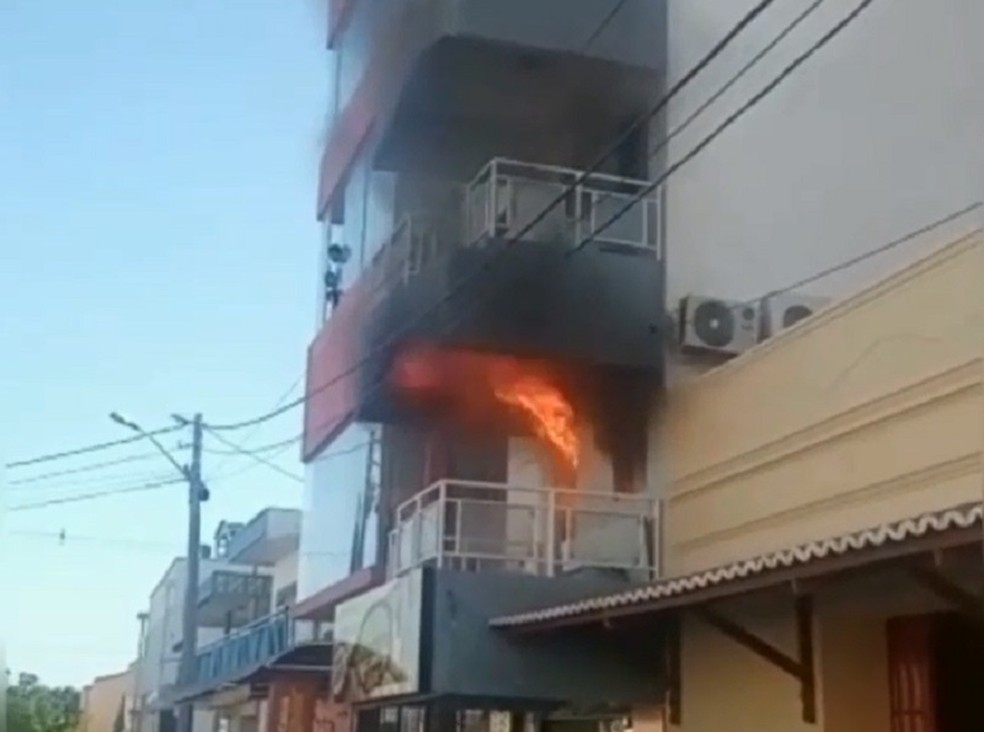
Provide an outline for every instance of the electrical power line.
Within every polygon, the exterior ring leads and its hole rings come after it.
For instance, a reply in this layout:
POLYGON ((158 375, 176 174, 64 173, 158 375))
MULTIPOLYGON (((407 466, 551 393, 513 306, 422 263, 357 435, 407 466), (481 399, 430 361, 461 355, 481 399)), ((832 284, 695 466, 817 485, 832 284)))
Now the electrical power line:
POLYGON ((568 258, 573 256, 610 227, 643 199, 655 190, 680 169, 695 158, 729 128, 791 76, 804 63, 857 19, 871 4, 874 0, 860 0, 862 1, 815 42, 804 52, 798 56, 767 84, 751 97, 683 156, 654 181, 645 185, 641 190, 631 196, 629 201, 603 224, 586 237, 567 253, 568 258))
POLYGON ((249 450, 227 439, 207 426, 205 426, 206 431, 213 437, 228 447, 232 448, 236 453, 250 458, 260 464, 296 482, 303 484, 304 480, 301 476, 295 474, 285 469, 273 462, 251 450, 249 450))
MULTIPOLYGON (((298 386, 303 382, 304 376, 303 373, 291 382, 291 384, 276 400, 273 405, 272 410, 282 406, 298 386)), ((241 455, 247 444, 257 433, 263 425, 258 423, 245 435, 229 454, 231 456, 241 455)), ((227 464, 228 459, 221 461, 215 468, 216 472, 221 472, 222 467, 227 464)), ((254 453, 260 452, 260 450, 250 450, 254 453)))
POLYGON ((628 0, 618 0, 611 9, 602 19, 583 45, 580 52, 584 53, 587 52, 626 6, 628 0))
MULTIPOLYGON (((283 448, 297 444, 301 439, 303 435, 294 435, 296 436, 261 446, 256 448, 252 448, 253 452, 265 453, 270 451, 283 450, 283 448)), ((213 449, 209 452, 220 454, 232 455, 237 454, 236 451, 225 451, 213 449)))
POLYGON ((158 452, 133 455, 113 460, 90 464, 71 469, 48 472, 17 480, 9 481, 7 485, 12 486, 31 484, 57 477, 74 475, 99 470, 106 468, 134 462, 144 461, 150 459, 159 459, 158 452))
POLYGON ((172 479, 146 483, 137 485, 80 494, 11 506, 7 510, 11 512, 34 510, 53 506, 73 503, 111 496, 155 490, 172 485, 185 483, 185 478, 172 479))
MULTIPOLYGON (((66 530, 56 531, 13 530, 8 532, 8 536, 50 541, 61 547, 80 544, 108 548, 121 548, 171 556, 181 556, 183 550, 169 542, 145 540, 134 538, 77 534, 66 530)), ((299 551, 299 555, 319 557, 340 558, 349 556, 347 551, 299 551)))
POLYGON ((102 536, 83 535, 63 530, 56 532, 48 531, 10 530, 7 535, 30 538, 51 539, 62 545, 78 542, 122 546, 130 548, 166 550, 170 554, 180 554, 182 550, 169 542, 157 542, 133 538, 102 536))
MULTIPOLYGON (((815 12, 827 0, 814 0, 790 22, 736 72, 725 81, 722 85, 679 124, 661 139, 648 153, 647 161, 651 161, 659 154, 678 136, 692 124, 763 59, 791 33, 815 12)), ((613 192, 600 197, 593 205, 596 210, 607 201, 613 198, 613 192)))
MULTIPOLYGON (((119 446, 131 444, 146 439, 146 435, 134 435, 134 436, 107 442, 94 444, 70 450, 46 454, 5 464, 5 468, 9 469, 25 467, 104 450, 119 446)), ((183 425, 176 425, 151 431, 145 434, 156 436, 172 433, 185 428, 183 425)))
POLYGON ((565 186, 563 191, 506 242, 505 246, 489 261, 485 262, 457 280, 437 303, 414 318, 397 333, 379 343, 354 364, 310 391, 306 391, 300 397, 256 417, 231 423, 209 425, 212 430, 233 431, 261 424, 296 408, 353 373, 370 360, 390 346, 404 333, 451 300, 475 277, 486 271, 503 253, 516 244, 555 209, 566 201, 570 194, 596 173, 605 162, 634 134, 645 124, 657 115, 714 60, 760 15, 773 4, 776 0, 759 0, 719 41, 664 94, 656 104, 625 129, 588 168, 578 174, 574 181, 565 186))
MULTIPOLYGON (((153 490, 175 484, 184 483, 184 479, 176 479, 157 480, 135 485, 90 492, 71 494, 71 495, 11 506, 6 510, 13 511, 23 511, 39 509, 51 506, 80 502, 113 496, 153 490)), ((347 448, 325 453, 308 464, 314 464, 328 461, 332 459, 357 452, 365 448, 370 443, 364 442, 347 448)), ((214 483, 230 479, 257 467, 256 462, 248 465, 242 470, 219 475, 209 478, 208 483, 214 483)), ((283 441, 280 445, 281 449, 285 449, 300 441, 300 436, 283 441)))
POLYGON ((154 481, 174 476, 172 472, 150 471, 122 473, 109 475, 101 474, 91 475, 75 478, 66 478, 49 482, 34 482, 27 484, 8 485, 8 490, 12 493, 25 494, 29 492, 36 494, 45 494, 50 491, 56 491, 60 489, 71 488, 77 490, 82 487, 97 484, 104 487, 141 482, 154 481))

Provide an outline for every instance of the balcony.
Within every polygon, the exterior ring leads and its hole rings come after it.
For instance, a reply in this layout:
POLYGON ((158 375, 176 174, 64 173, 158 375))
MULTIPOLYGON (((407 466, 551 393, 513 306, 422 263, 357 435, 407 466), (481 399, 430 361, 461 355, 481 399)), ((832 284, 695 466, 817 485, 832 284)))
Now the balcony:
POLYGON ((199 624, 204 627, 238 627, 269 613, 272 588, 272 576, 224 570, 215 570, 199 586, 198 605, 199 624))
POLYGON ((274 671, 278 666, 289 666, 295 672, 307 669, 324 673, 330 666, 330 639, 321 632, 318 623, 296 619, 287 611, 281 611, 241 627, 223 638, 205 646, 197 652, 195 677, 193 681, 177 690, 175 698, 187 698, 209 693, 223 686, 254 680, 266 670, 274 671))
POLYGON ((576 245, 591 237, 602 245, 615 248, 622 247, 650 252, 660 258, 659 194, 648 190, 648 181, 596 173, 581 181, 583 171, 500 159, 489 162, 466 188, 466 244, 474 246, 496 238, 521 236, 524 241, 554 242, 558 239, 576 245), (538 222, 538 217, 560 197, 567 196, 538 222), (601 230, 611 219, 613 224, 601 230))
POLYGON ((564 362, 659 371, 662 364, 659 314, 662 310, 660 212, 658 193, 645 193, 645 181, 596 174, 575 187, 580 171, 497 159, 488 164, 460 193, 459 202, 439 214, 411 215, 386 243, 367 275, 373 308, 368 335, 373 344, 400 338, 564 362), (559 205, 542 215, 571 186, 575 186, 559 205), (625 207, 620 217, 603 232, 602 227, 625 207))
POLYGON ((657 574, 658 502, 649 496, 570 491, 464 480, 439 481, 398 507, 389 538, 388 581, 340 604, 335 610, 333 631, 336 652, 332 673, 333 694, 347 701, 380 703, 394 696, 410 703, 440 701, 478 709, 491 699, 511 710, 617 707, 656 702, 662 695, 663 629, 657 626, 646 629, 646 643, 639 644, 639 630, 597 628, 598 632, 571 634, 561 632, 520 643, 490 627, 490 621, 509 607, 521 611, 577 600, 646 583, 657 574), (389 680, 367 679, 356 657, 379 659, 378 665, 393 669, 389 680))
POLYGON ((389 538, 389 576, 396 578, 424 565, 466 571, 501 571, 553 577, 584 569, 617 570, 639 581, 653 579, 658 570, 658 500, 648 496, 538 488, 470 481, 444 480, 433 485, 397 508, 395 527, 389 538))
POLYGON ((305 453, 309 457, 353 419, 393 423, 414 412, 387 383, 394 359, 405 343, 424 343, 504 354, 565 364, 575 371, 616 370, 642 372, 657 380, 662 371, 663 335, 662 255, 660 193, 647 191, 646 181, 596 173, 581 181, 578 170, 499 159, 487 163, 468 185, 446 184, 449 204, 443 209, 409 213, 382 244, 373 261, 347 293, 309 350, 305 453), (566 191, 563 201, 540 218, 540 214, 566 191), (618 213, 619 217, 609 228, 604 225, 618 213))
POLYGON ((260 513, 247 524, 236 532, 228 542, 227 557, 230 562, 258 566, 270 566, 297 550, 299 544, 301 515, 299 511, 286 509, 266 509, 260 513))
MULTIPOLYGON (((379 3, 362 0, 350 4, 348 29, 339 39, 339 52, 346 58, 340 90, 341 109, 328 139, 319 175, 318 216, 326 217, 347 171, 372 137, 371 155, 377 168, 398 171, 439 169, 456 176, 464 175, 496 155, 583 167, 599 154, 603 145, 652 104, 661 92, 666 52, 665 8, 663 2, 627 4, 598 38, 593 36, 608 9, 598 0, 420 0, 379 3), (557 135, 557 130, 576 130, 576 135, 557 135)), ((645 175, 646 165, 639 155, 634 167, 620 172, 645 175)))

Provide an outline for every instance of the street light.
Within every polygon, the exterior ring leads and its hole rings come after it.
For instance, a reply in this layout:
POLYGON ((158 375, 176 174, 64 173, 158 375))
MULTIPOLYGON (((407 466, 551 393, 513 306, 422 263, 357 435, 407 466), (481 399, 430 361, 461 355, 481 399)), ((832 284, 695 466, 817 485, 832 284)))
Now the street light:
MULTIPOLYGON (((198 620, 197 616, 201 550, 201 524, 200 503, 208 498, 208 492, 201 477, 201 461, 203 430, 202 416, 197 413, 192 421, 176 418, 181 425, 191 425, 193 434, 190 465, 182 465, 154 436, 135 423, 124 418, 114 411, 109 416, 116 423, 148 439, 188 482, 188 526, 187 561, 182 619, 182 644, 178 679, 181 684, 190 685, 194 679, 198 620)), ((193 718, 193 705, 186 701, 179 704, 178 727, 179 732, 192 732, 193 718)))
POLYGON ((134 422, 126 419, 116 412, 112 412, 109 416, 112 421, 148 439, 154 446, 175 468, 183 477, 187 478, 187 467, 179 463, 167 449, 158 441, 154 435, 147 432, 140 426, 134 422))
MULTIPOLYGON (((135 422, 126 419, 117 412, 111 412, 109 416, 112 421, 128 429, 149 440, 153 445, 186 480, 191 480, 188 467, 180 463, 161 443, 153 434, 148 432, 135 422)), ((208 500, 209 494, 206 486, 200 482, 199 489, 200 493, 199 500, 204 502, 208 500)), ((189 421, 175 416, 176 420, 183 425, 191 425, 189 421)))

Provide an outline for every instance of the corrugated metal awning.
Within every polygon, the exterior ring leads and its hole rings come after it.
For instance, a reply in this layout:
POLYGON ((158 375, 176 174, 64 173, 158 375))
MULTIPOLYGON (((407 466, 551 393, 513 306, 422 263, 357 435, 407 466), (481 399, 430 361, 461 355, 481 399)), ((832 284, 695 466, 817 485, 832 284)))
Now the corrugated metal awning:
POLYGON ((631 589, 568 603, 495 618, 490 624, 494 627, 506 629, 534 629, 541 626, 572 625, 607 617, 653 611, 686 605, 766 587, 800 577, 821 575, 925 550, 934 541, 940 545, 965 543, 974 538, 967 534, 981 523, 984 510, 981 503, 974 502, 901 520, 840 536, 811 542, 687 575, 663 580, 631 589))

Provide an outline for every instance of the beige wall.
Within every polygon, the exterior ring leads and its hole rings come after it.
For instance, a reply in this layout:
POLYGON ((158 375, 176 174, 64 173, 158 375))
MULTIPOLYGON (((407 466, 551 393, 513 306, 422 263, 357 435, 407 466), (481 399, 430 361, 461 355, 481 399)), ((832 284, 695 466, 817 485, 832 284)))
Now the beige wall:
MULTIPOLYGON (((686 619, 684 625, 681 662, 682 726, 669 729, 678 732, 821 732, 822 728, 802 722, 798 683, 789 676, 696 619, 686 619)), ((778 607, 772 612, 757 611, 753 614, 730 614, 759 636, 787 653, 793 653, 795 648, 795 630, 788 607, 784 612, 778 607)))
MULTIPOLYGON (((820 611, 815 621, 814 642, 818 721, 817 725, 803 723, 799 684, 794 679, 695 618, 685 622, 682 649, 682 726, 669 728, 677 732, 890 732, 887 654, 885 619, 820 611)), ((727 615, 785 653, 796 657, 795 634, 790 601, 738 611, 729 608, 727 615)))
POLYGON ((126 729, 130 729, 130 721, 125 716, 128 705, 127 699, 132 692, 132 675, 129 671, 114 675, 98 677, 83 690, 79 728, 80 732, 112 732, 117 715, 123 706, 124 712, 124 724, 126 729))
POLYGON ((981 386, 984 375, 984 238, 978 235, 954 243, 878 285, 831 308, 730 363, 670 393, 655 432, 665 499, 665 567, 668 574, 683 573, 979 498, 984 440, 984 403, 981 386))

